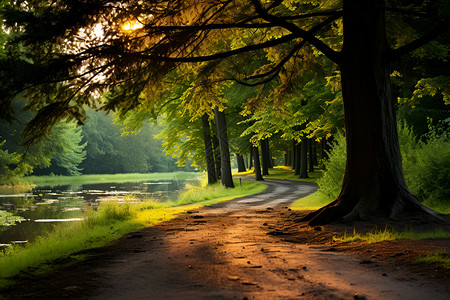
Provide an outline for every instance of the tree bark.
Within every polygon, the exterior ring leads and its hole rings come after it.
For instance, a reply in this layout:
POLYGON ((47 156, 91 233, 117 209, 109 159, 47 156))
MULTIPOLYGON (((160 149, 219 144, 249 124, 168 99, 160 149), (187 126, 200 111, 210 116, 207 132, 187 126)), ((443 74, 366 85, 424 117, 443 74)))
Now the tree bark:
POLYGON ((313 149, 313 140, 311 139, 309 139, 307 140, 308 144, 308 164, 309 172, 314 172, 314 168, 313 149))
POLYGON ((269 175, 269 171, 268 171, 270 163, 270 159, 269 148, 268 140, 266 139, 260 141, 262 158, 262 176, 269 175))
POLYGON ((215 165, 216 177, 218 181, 221 177, 221 165, 220 156, 219 141, 216 134, 212 138, 214 159, 215 165))
POLYGON ((252 146, 254 162, 255 178, 258 181, 264 180, 261 171, 261 166, 259 156, 259 151, 257 145, 256 147, 252 146))
POLYGON ((209 119, 207 114, 202 115, 202 122, 204 142, 206 156, 207 174, 208 180, 208 184, 212 184, 217 182, 216 170, 215 169, 214 155, 212 145, 210 126, 209 119))
POLYGON ((245 172, 246 170, 246 169, 243 156, 237 153, 236 152, 236 156, 238 168, 238 172, 245 172))
POLYGON ((294 174, 296 175, 300 175, 301 165, 301 143, 296 143, 294 147, 294 167, 295 169, 294 174))
POLYGON ((253 147, 251 143, 250 142, 250 147, 249 162, 249 169, 252 169, 253 167, 253 147))
POLYGON ((219 142, 221 161, 221 180, 223 185, 228 188, 234 188, 234 185, 232 177, 231 168, 229 148, 228 141, 226 119, 225 114, 222 110, 221 112, 216 106, 214 110, 215 116, 217 129, 219 142))
POLYGON ((305 138, 303 141, 299 143, 300 153, 299 162, 300 160, 299 167, 299 177, 302 178, 308 178, 308 174, 307 155, 307 141, 305 138))
POLYGON ((344 0, 344 34, 343 57, 339 64, 341 73, 347 147, 347 160, 342 189, 336 200, 305 218, 312 225, 329 223, 341 219, 346 221, 384 217, 394 218, 402 212, 421 211, 433 214, 433 212, 420 204, 407 188, 403 173, 398 140, 395 107, 391 93, 389 51, 385 29, 384 0, 358 1, 344 0))

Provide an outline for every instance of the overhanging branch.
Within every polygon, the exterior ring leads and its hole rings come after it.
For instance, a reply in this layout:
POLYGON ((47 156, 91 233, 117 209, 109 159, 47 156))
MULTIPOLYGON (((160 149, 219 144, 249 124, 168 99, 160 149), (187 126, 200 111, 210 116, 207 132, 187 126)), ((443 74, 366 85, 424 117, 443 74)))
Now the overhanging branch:
POLYGON ((446 18, 441 22, 439 23, 432 29, 424 35, 417 39, 407 44, 396 49, 391 51, 391 60, 395 60, 406 54, 407 54, 423 46, 450 28, 450 18, 446 18))

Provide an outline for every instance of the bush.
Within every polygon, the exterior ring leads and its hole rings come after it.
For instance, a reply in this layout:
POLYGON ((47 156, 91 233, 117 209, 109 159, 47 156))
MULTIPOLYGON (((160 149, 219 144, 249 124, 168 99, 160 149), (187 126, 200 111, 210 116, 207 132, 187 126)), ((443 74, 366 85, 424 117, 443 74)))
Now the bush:
POLYGON ((343 180, 346 162, 346 146, 345 137, 342 135, 337 135, 331 149, 328 153, 329 160, 324 161, 324 166, 325 170, 322 177, 316 182, 319 186, 318 192, 320 193, 330 201, 334 200, 339 194, 343 180))
POLYGON ((426 137, 425 142, 421 141, 416 142, 416 147, 411 151, 404 154, 403 166, 406 180, 408 186, 415 195, 425 204, 439 210, 445 209, 450 203, 450 141, 448 135, 444 132, 439 134, 435 128, 431 128, 430 132, 426 137))
MULTIPOLYGON (((426 205, 441 212, 450 212, 448 208, 450 205, 450 140, 448 134, 444 131, 430 127, 430 133, 426 135, 422 141, 418 140, 414 135, 412 129, 404 124, 399 124, 398 128, 399 140, 406 183, 412 192, 426 205)), ((318 182, 319 188, 319 192, 331 200, 335 199, 339 194, 345 169, 346 157, 346 147, 345 138, 340 134, 336 139, 331 151, 329 153, 329 160, 324 162, 325 171, 323 172, 323 176, 318 182)))

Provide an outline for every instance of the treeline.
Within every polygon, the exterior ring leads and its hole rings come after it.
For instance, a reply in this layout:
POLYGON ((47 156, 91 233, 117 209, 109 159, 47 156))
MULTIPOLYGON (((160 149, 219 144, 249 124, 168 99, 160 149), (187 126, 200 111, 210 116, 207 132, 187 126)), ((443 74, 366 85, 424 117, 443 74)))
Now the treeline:
POLYGON ((13 123, 0 122, 0 163, 1 173, 0 178, 2 184, 18 182, 21 176, 30 174, 37 175, 63 175, 132 173, 166 172, 185 170, 195 170, 189 163, 182 167, 177 166, 176 159, 164 153, 161 139, 154 138, 162 131, 162 126, 156 126, 152 124, 144 124, 138 134, 124 135, 120 125, 114 123, 114 115, 92 110, 87 111, 88 118, 83 126, 79 126, 74 122, 60 122, 54 127, 49 135, 43 138, 39 142, 28 147, 21 145, 20 136, 25 124, 32 118, 33 113, 21 111, 25 104, 25 100, 15 104, 17 118, 13 123))

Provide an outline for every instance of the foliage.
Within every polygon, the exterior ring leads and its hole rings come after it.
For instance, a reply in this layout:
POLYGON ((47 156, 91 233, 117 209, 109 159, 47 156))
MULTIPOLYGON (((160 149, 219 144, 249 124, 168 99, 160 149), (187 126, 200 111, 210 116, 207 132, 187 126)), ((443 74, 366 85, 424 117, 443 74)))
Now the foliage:
POLYGON ((339 194, 343 180, 344 173, 346 164, 346 147, 345 138, 341 133, 335 137, 332 148, 328 154, 328 160, 324 162, 324 168, 323 175, 317 182, 319 186, 319 192, 330 202, 336 198, 339 194))
POLYGON ((20 222, 23 221, 23 218, 19 216, 15 216, 11 213, 6 211, 0 210, 0 234, 4 228, 10 226, 14 225, 16 222, 20 222))
MULTIPOLYGON (((430 126, 430 130, 426 137, 425 141, 417 141, 415 144, 413 137, 409 134, 409 143, 402 144, 405 146, 403 163, 406 181, 412 192, 426 205, 434 208, 439 211, 448 210, 450 195, 450 137, 446 131, 441 132, 435 127, 430 126)), ((405 126, 400 132, 400 136, 403 134, 410 132, 405 126)))
POLYGON ((141 130, 136 133, 128 133, 122 126, 122 122, 114 119, 113 115, 107 115, 101 112, 97 112, 91 110, 87 112, 88 119, 82 129, 83 141, 87 142, 86 150, 87 154, 86 158, 80 166, 84 169, 83 174, 99 174, 126 173, 167 172, 181 170, 175 166, 175 162, 171 157, 163 154, 163 147, 160 141, 154 138, 162 130, 161 126, 156 127, 151 124, 142 124, 141 130))

